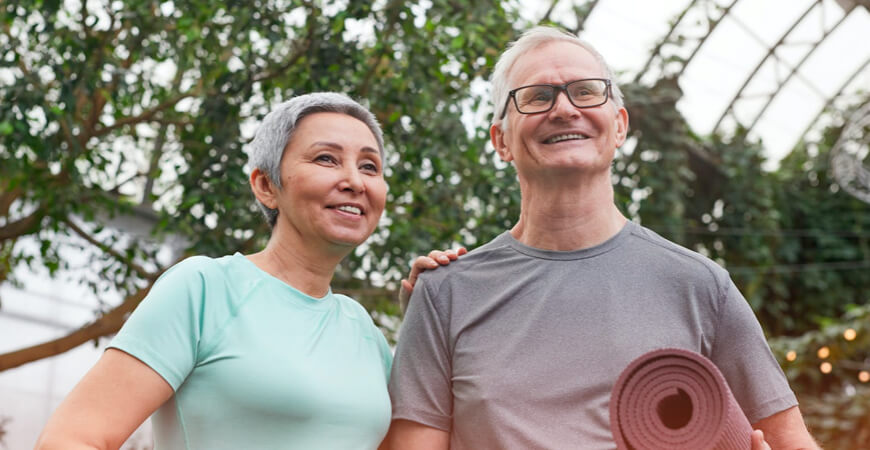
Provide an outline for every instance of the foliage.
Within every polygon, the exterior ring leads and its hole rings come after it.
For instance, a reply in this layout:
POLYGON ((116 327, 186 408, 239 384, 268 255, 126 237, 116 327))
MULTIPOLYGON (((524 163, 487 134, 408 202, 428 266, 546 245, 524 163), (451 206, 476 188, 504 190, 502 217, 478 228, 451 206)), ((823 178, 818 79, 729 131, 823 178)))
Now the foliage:
MULTIPOLYGON (((384 125, 389 156, 387 213, 377 234, 341 266, 334 288, 364 301, 386 331, 397 327, 392 291, 413 256, 459 242, 472 248, 513 225, 520 201, 513 170, 487 150, 488 133, 477 114, 488 112, 480 86, 507 42, 515 37, 516 4, 496 1, 347 1, 340 5, 308 0, 261 0, 219 3, 200 0, 61 3, 55 0, 0 4, 0 197, 0 282, 15 283, 15 267, 43 267, 56 274, 70 268, 66 250, 89 252, 99 273, 81 279, 98 292, 119 288, 126 297, 121 306, 106 306, 92 325, 49 346, 0 356, 0 370, 53 354, 116 330, 159 273, 173 261, 161 257, 152 241, 180 238, 182 255, 250 252, 262 246, 269 233, 253 206, 246 182, 244 147, 256 122, 275 104, 302 92, 341 90, 366 102, 384 125), (144 219, 148 227, 142 235, 118 234, 113 223, 132 214, 144 219), (37 242, 35 250, 19 244, 26 239, 37 242)), ((855 383, 855 374, 867 359, 866 326, 870 287, 870 207, 839 190, 829 175, 829 153, 841 130, 832 125, 817 143, 800 145, 773 171, 764 171, 764 146, 739 129, 733 136, 698 136, 676 107, 682 95, 677 79, 664 77, 650 85, 637 82, 622 86, 631 118, 630 139, 614 163, 613 175, 618 205, 626 214, 668 238, 707 255, 727 267, 771 336, 783 336, 771 342, 801 400, 814 433, 833 448, 848 448, 867 431, 867 390, 855 383), (821 346, 829 347, 832 373, 821 374, 817 352, 821 346), (841 336, 850 327, 859 337, 846 343, 841 336)))
POLYGON ((870 389, 865 384, 870 377, 870 255, 870 206, 842 191, 830 176, 830 151, 843 125, 829 127, 817 143, 798 145, 773 172, 762 170, 764 161, 762 144, 750 141, 741 129, 728 141, 719 136, 702 138, 692 134, 675 105, 680 96, 678 86, 665 78, 649 88, 632 84, 624 87, 633 127, 629 151, 615 162, 614 169, 618 201, 631 216, 669 238, 712 257, 728 268, 736 284, 749 301, 769 335, 779 336, 770 342, 801 402, 801 408, 814 435, 825 448, 859 449, 870 437, 870 389), (831 373, 823 373, 820 364, 831 363, 831 373), (857 378, 862 371, 867 372, 863 381, 857 378))
MULTIPOLYGON (((484 149, 485 129, 468 130, 461 119, 463 111, 474 111, 482 100, 470 85, 487 76, 496 56, 513 34, 510 19, 499 2, 371 2, 352 0, 340 5, 317 1, 265 0, 226 3, 195 0, 170 2, 36 1, 3 3, 0 12, 0 186, 0 278, 15 282, 14 268, 27 263, 58 273, 70 268, 65 251, 90 252, 99 275, 83 280, 100 292, 119 288, 126 296, 123 312, 107 306, 90 329, 67 341, 71 346, 115 331, 161 271, 174 261, 159 258, 156 247, 143 240, 165 241, 170 236, 183 243, 180 256, 195 254, 217 255, 258 249, 269 235, 255 208, 246 182, 244 145, 258 120, 276 103, 306 91, 337 90, 366 101, 383 125, 387 138, 390 190, 385 224, 367 246, 345 261, 336 278, 335 289, 383 305, 411 257, 440 244, 468 240, 469 234, 486 240, 497 228, 483 225, 508 218, 515 198, 506 194, 489 201, 489 193, 513 182, 509 168, 493 168, 484 149), (137 238, 114 231, 111 223, 134 214, 146 218, 147 230, 137 238), (17 243, 24 237, 37 241, 36 253, 17 243)), ((54 353, 43 347, 44 352, 17 355, 15 365, 54 353)), ((0 371, 12 363, 0 357, 0 371)))
POLYGON ((707 255, 728 268, 737 285, 755 310, 766 331, 771 335, 800 334, 842 314, 848 306, 869 303, 870 284, 870 206, 842 191, 830 177, 829 153, 840 132, 839 126, 829 129, 818 143, 798 146, 782 161, 777 171, 764 171, 763 145, 750 140, 741 129, 727 141, 720 136, 700 137, 692 132, 675 105, 682 94, 674 80, 662 79, 650 88, 632 83, 623 87, 632 125, 628 150, 616 160, 614 167, 617 201, 630 216, 670 239, 707 255))
POLYGON ((870 440, 870 388, 867 384, 870 379, 870 304, 851 309, 838 320, 832 322, 820 329, 808 332, 798 337, 783 337, 770 340, 771 345, 801 403, 801 409, 807 423, 816 438, 828 449, 849 449, 860 448, 870 440))

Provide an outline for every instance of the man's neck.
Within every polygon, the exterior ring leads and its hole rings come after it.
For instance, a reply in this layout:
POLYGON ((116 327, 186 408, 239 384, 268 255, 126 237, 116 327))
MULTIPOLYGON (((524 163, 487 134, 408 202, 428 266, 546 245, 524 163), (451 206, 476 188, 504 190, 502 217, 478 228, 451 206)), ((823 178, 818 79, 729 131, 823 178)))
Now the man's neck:
POLYGON ((609 183, 574 184, 569 186, 561 185, 557 187, 535 186, 521 183, 522 199, 520 218, 518 222, 511 230, 511 234, 519 241, 526 245, 540 249, 566 251, 587 248, 600 244, 614 236, 621 230, 627 220, 614 204, 613 188, 609 183))

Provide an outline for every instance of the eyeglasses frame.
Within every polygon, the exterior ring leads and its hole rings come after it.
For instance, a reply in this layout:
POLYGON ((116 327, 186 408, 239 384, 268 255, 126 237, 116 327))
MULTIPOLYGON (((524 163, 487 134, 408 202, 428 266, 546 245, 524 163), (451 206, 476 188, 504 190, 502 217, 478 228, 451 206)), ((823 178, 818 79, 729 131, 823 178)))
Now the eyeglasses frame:
POLYGON ((538 114, 550 111, 556 104, 559 92, 557 92, 552 101, 550 107, 543 111, 529 112, 520 111, 516 98, 516 92, 525 88, 540 86, 546 86, 554 88, 558 91, 563 92, 568 100, 574 107, 582 109, 597 107, 606 103, 611 98, 612 92, 612 83, 610 79, 604 78, 583 78, 565 83, 561 85, 547 84, 535 84, 523 86, 510 90, 499 119, 500 120, 504 119, 511 99, 513 99, 515 107, 518 113, 523 114, 538 114), (575 104, 567 90, 567 86, 582 81, 589 81, 591 80, 604 81, 606 86, 604 98, 602 102, 594 105, 590 105, 580 106, 575 104))

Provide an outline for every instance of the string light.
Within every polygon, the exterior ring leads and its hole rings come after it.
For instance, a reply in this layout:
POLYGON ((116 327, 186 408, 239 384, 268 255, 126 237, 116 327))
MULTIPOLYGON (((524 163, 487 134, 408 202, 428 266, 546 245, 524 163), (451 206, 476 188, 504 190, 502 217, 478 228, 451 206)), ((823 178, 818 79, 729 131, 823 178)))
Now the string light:
POLYGON ((817 352, 817 354, 820 359, 826 359, 830 354, 830 349, 826 346, 822 346, 817 352))
POLYGON ((820 371, 825 374, 829 374, 832 370, 832 366, 830 362, 825 362, 820 365, 820 371))
POLYGON ((787 361, 795 361, 797 355, 795 351, 791 350, 792 351, 787 352, 786 357, 787 361))
POLYGON ((870 381, 870 372, 866 371, 860 371, 858 375, 858 379, 863 383, 870 381))
POLYGON ((855 339, 857 335, 857 333, 854 329, 850 328, 844 331, 844 337, 847 341, 851 341, 855 339))

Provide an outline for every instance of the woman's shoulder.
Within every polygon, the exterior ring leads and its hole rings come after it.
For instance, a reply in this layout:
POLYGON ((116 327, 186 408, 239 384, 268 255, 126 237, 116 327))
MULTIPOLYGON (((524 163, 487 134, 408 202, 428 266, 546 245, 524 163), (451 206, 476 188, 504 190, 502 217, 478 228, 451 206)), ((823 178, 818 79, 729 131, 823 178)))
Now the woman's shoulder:
POLYGON ((238 254, 216 257, 212 257, 204 255, 198 255, 190 256, 176 263, 167 270, 164 276, 183 277, 201 276, 202 277, 219 277, 223 278, 226 274, 236 272, 244 266, 244 261, 239 260, 239 258, 245 259, 242 255, 238 254))
POLYGON ((239 254, 217 257, 213 257, 202 255, 191 256, 175 264, 159 277, 154 286, 157 291, 176 299, 181 295, 197 303, 204 302, 208 295, 212 303, 222 296, 232 304, 244 301, 245 293, 250 292, 253 287, 249 284, 255 284, 257 278, 248 273, 250 269, 246 264, 246 258, 239 254))
POLYGON ((362 318, 371 322, 371 318, 366 309, 356 300, 348 295, 337 293, 331 293, 342 310, 346 314, 356 318, 362 318))

